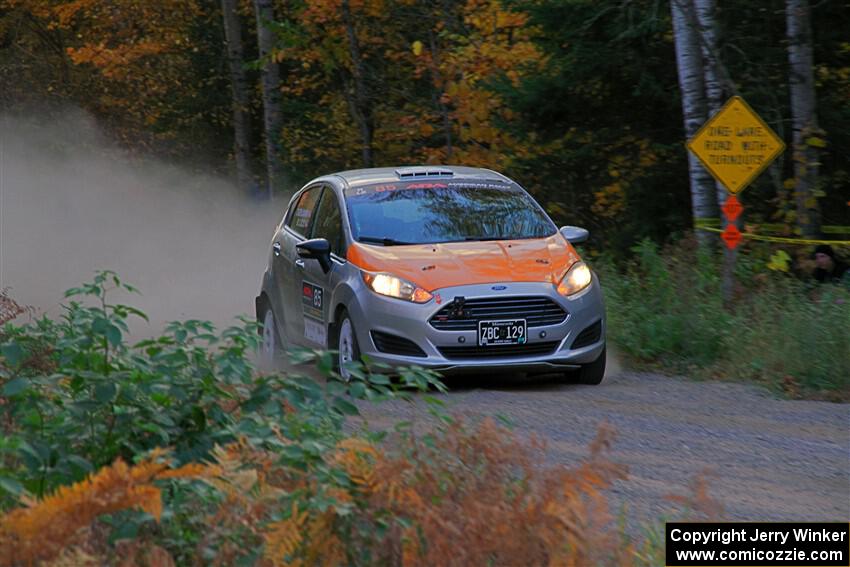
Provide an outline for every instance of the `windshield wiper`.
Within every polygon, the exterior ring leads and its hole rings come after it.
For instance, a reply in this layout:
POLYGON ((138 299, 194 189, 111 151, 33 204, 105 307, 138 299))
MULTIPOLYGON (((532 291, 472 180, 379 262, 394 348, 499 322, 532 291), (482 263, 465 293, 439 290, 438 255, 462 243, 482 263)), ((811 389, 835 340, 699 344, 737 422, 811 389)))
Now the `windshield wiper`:
POLYGON ((507 240, 511 238, 501 237, 465 237, 464 241, 488 241, 507 240))
POLYGON ((415 243, 406 242, 387 237, 359 236, 358 240, 362 242, 375 243, 381 244, 385 246, 406 245, 414 244, 415 243))

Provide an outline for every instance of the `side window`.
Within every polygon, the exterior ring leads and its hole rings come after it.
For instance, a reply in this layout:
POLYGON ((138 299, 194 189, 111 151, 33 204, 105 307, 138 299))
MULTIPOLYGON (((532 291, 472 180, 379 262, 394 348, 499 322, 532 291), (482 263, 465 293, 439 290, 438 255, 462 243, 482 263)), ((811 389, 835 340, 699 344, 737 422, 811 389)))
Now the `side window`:
POLYGON ((345 255, 343 249, 344 242, 340 211, 335 193, 328 187, 323 194, 313 229, 312 238, 324 238, 328 240, 331 246, 331 251, 341 257, 345 255))
POLYGON ((287 225, 300 235, 305 236, 308 234, 319 197, 321 193, 321 187, 314 187, 306 191, 302 194, 294 208, 294 210, 288 221, 287 225))

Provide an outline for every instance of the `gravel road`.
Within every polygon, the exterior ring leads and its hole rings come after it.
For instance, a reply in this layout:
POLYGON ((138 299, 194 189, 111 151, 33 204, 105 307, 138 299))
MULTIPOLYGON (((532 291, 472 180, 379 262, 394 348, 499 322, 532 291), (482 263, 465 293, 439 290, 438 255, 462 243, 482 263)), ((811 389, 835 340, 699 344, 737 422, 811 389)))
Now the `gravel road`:
MULTIPOLYGON (((709 472, 710 494, 723 504, 725 519, 732 521, 850 520, 850 405, 823 402, 780 400, 757 386, 736 383, 700 382, 645 373, 615 371, 596 387, 554 383, 550 380, 527 381, 512 377, 465 379, 443 397, 449 412, 476 416, 505 415, 520 435, 536 434, 547 439, 549 460, 553 463, 573 464, 588 453, 586 448, 603 420, 613 424, 618 433, 611 459, 629 465, 629 480, 618 482, 610 493, 613 511, 626 504, 630 525, 675 513, 675 507, 664 495, 688 493, 688 482, 701 473, 709 472)), ((381 427, 404 419, 423 424, 430 418, 421 399, 413 404, 403 402, 363 406, 362 410, 372 426, 381 427)))

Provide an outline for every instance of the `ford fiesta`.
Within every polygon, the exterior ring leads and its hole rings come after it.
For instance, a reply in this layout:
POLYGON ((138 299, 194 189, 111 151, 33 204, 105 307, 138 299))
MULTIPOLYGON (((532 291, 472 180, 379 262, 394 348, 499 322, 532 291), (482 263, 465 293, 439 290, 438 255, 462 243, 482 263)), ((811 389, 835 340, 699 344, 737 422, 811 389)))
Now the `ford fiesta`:
POLYGON ((347 171, 316 178, 295 194, 274 234, 255 310, 262 329, 262 353, 270 359, 291 344, 335 349, 342 377, 350 378, 350 362, 367 355, 370 360, 396 365, 418 365, 442 372, 485 371, 563 372, 586 384, 600 384, 605 370, 605 313, 599 281, 571 245, 587 239, 588 231, 575 227, 557 228, 541 207, 516 182, 491 170, 463 167, 406 167, 347 171))

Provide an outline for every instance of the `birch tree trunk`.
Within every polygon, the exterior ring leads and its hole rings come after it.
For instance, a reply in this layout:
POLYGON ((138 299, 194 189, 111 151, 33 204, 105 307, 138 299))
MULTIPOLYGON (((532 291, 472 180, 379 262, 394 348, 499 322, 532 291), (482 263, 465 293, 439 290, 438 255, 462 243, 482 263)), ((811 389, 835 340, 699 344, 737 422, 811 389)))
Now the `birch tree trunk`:
POLYGON ((365 68, 350 8, 349 0, 341 0, 341 10, 343 22, 347 35, 352 68, 351 67, 353 94, 349 87, 346 94, 350 109, 360 132, 362 152, 363 166, 368 168, 373 166, 373 146, 374 124, 372 105, 367 82, 365 68))
POLYGON ((246 194, 252 194, 254 190, 254 177, 251 165, 250 138, 250 122, 248 114, 249 99, 248 94, 248 87, 244 65, 244 55, 241 30, 241 23, 236 9, 237 5, 236 0, 221 0, 232 95, 232 115, 234 134, 234 154, 236 166, 238 187, 246 194))
MULTIPOLYGON (((718 33, 715 16, 716 8, 716 0, 693 0, 696 13, 696 18, 701 36, 700 46, 703 58, 704 74, 704 84, 706 97, 707 119, 711 118, 722 106, 724 98, 724 91, 719 73, 718 48, 718 33)), ((728 194, 727 190, 719 181, 715 183, 718 208, 724 204, 728 194)))
POLYGON ((273 0, 254 0, 255 11, 256 15, 259 56, 264 63, 262 69, 262 93, 263 99, 267 173, 267 189, 268 199, 272 198, 273 190, 282 185, 283 178, 280 145, 280 138, 282 127, 282 117, 280 105, 280 76, 279 65, 268 57, 274 46, 274 34, 265 24, 274 21, 273 0))
MULTIPOLYGON (((716 9, 716 0, 694 0, 695 14, 700 36, 700 44, 703 58, 704 74, 704 81, 707 109, 707 119, 711 118, 722 106, 725 93, 720 75, 720 62, 718 57, 719 49, 718 32, 715 15, 716 9)), ((721 294, 725 305, 730 306, 733 300, 735 283, 734 273, 737 257, 737 250, 731 250, 723 245, 723 261, 721 273, 721 294)), ((740 229, 741 217, 730 223, 724 217, 720 211, 729 194, 726 188, 722 183, 714 181, 714 192, 716 196, 718 213, 721 218, 721 227, 725 228, 726 224, 734 224, 740 229)))
MULTIPOLYGON (((681 93, 685 134, 687 139, 691 138, 707 119, 707 108, 705 92, 705 75, 698 28, 692 24, 696 19, 692 0, 670 0, 678 76, 681 93)), ((716 192, 714 180, 692 153, 688 152, 691 199, 695 225, 705 219, 716 218, 718 214, 716 192)), ((696 234, 700 244, 708 244, 711 240, 711 234, 698 230, 696 234)))
POLYGON ((793 139, 793 153, 795 180, 795 197, 797 208, 797 224, 804 236, 810 238, 820 236, 820 215, 815 192, 818 172, 818 155, 817 148, 806 141, 819 133, 816 117, 816 100, 813 76, 813 64, 811 18, 811 11, 808 0, 786 0, 786 28, 790 69, 790 93, 793 139))

